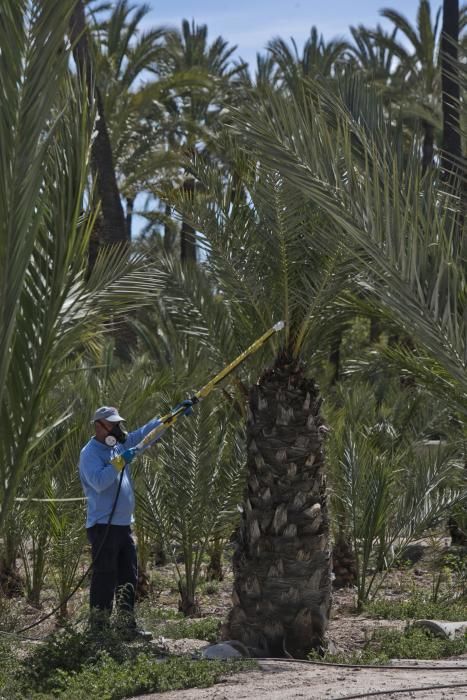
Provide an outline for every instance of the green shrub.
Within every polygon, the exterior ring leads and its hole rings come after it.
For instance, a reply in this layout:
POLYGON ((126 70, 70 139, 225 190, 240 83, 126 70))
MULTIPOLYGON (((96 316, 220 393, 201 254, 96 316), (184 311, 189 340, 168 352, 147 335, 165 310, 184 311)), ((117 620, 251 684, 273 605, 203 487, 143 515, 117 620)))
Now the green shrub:
POLYGON ((31 654, 22 661, 18 676, 18 681, 29 687, 46 692, 56 687, 57 679, 61 673, 77 673, 86 665, 98 661, 105 654, 117 663, 122 663, 129 659, 137 653, 135 648, 130 647, 123 642, 117 631, 110 628, 98 634, 92 633, 88 630, 80 631, 70 627, 49 636, 44 643, 34 648, 31 654))
POLYGON ((433 636, 429 631, 415 627, 410 627, 402 632, 394 630, 378 630, 369 644, 369 649, 382 654, 387 658, 437 659, 464 653, 467 649, 467 638, 461 638, 454 640, 445 639, 433 636))
POLYGON ((186 618, 167 622, 159 633, 171 639, 180 639, 185 638, 205 640, 210 643, 217 641, 219 634, 220 618, 207 617, 206 618, 192 619, 186 618))
POLYGON ((395 601, 384 599, 374 601, 366 606, 365 610, 371 615, 379 618, 388 619, 410 620, 417 619, 434 619, 450 621, 461 621, 467 619, 467 600, 465 599, 452 602, 445 600, 434 602, 427 597, 420 593, 413 592, 408 599, 395 601))
POLYGON ((152 656, 145 654, 139 654, 136 659, 120 664, 105 654, 97 665, 85 667, 78 675, 62 674, 60 692, 56 697, 68 700, 87 700, 91 697, 97 697, 101 700, 118 700, 135 695, 151 692, 159 692, 194 687, 210 687, 223 675, 253 667, 252 662, 239 662, 233 663, 205 661, 194 661, 184 658, 172 658, 164 662, 159 662, 152 656))
MULTIPOLYGON (((224 674, 251 667, 248 663, 232 663, 205 661, 193 661, 187 658, 158 659, 156 648, 145 644, 143 652, 140 644, 129 646, 122 641, 115 630, 110 629, 97 635, 71 628, 52 635, 42 644, 34 648, 28 657, 19 662, 8 646, 0 648, 0 700, 20 700, 27 698, 33 700, 46 700, 52 697, 64 700, 88 700, 97 696, 101 700, 115 700, 146 692, 162 692, 166 690, 212 685, 224 674)), ((203 622, 205 630, 211 629, 204 619, 195 622, 203 622)))
MULTIPOLYGON (((384 629, 375 630, 372 637, 359 652, 332 654, 325 655, 325 661, 339 663, 371 665, 372 664, 385 664, 391 659, 423 659, 427 660, 443 658, 462 654, 467 651, 467 637, 452 640, 435 637, 429 631, 415 627, 409 627, 404 630, 384 629)), ((316 655, 310 655, 310 659, 317 659, 316 655)))
POLYGON ((23 694, 18 694, 15 688, 16 682, 15 677, 19 670, 19 662, 17 657, 16 646, 9 637, 0 637, 0 700, 22 700, 23 694))
POLYGON ((218 593, 220 586, 218 581, 214 580, 210 581, 205 581, 199 584, 199 593, 206 595, 213 595, 218 593))

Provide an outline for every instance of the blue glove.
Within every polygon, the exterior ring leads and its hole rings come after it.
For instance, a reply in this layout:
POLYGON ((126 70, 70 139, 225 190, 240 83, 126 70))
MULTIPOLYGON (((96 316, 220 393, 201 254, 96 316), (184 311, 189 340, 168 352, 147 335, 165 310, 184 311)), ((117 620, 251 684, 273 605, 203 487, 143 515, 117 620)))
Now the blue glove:
POLYGON ((191 415, 193 411, 193 401, 189 399, 186 399, 178 404, 173 410, 173 412, 177 412, 180 409, 185 406, 186 407, 183 413, 186 417, 187 416, 191 415))
POLYGON ((125 462, 125 464, 130 464, 138 453, 138 449, 135 447, 125 450, 121 455, 125 462))

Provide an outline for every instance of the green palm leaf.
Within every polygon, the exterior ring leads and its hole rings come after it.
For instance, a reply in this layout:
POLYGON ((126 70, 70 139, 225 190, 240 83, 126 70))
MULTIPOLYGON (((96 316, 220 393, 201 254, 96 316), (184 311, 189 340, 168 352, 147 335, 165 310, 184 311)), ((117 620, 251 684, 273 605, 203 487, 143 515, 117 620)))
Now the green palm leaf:
POLYGON ((422 175, 416 143, 408 151, 404 146, 403 132, 384 115, 383 105, 376 94, 351 76, 341 80, 340 99, 331 98, 319 84, 303 83, 293 102, 271 92, 256 111, 250 110, 234 115, 237 127, 251 147, 255 148, 262 160, 298 190, 297 198, 307 196, 331 218, 334 227, 323 230, 322 245, 326 245, 331 236, 342 235, 342 242, 354 256, 355 270, 365 272, 357 280, 361 288, 374 294, 406 330, 427 349, 451 377, 458 396, 452 399, 459 403, 459 394, 466 396, 465 362, 467 357, 465 315, 465 269, 457 249, 458 229, 457 202, 439 189, 435 173, 422 175))

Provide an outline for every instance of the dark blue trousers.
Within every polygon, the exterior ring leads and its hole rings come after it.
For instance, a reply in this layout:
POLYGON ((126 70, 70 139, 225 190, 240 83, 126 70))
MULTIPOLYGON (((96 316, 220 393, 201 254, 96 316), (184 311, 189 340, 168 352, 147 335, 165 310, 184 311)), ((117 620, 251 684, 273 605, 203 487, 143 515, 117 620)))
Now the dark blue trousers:
POLYGON ((124 613, 132 619, 134 614, 135 593, 137 581, 137 557, 136 546, 129 526, 97 524, 87 529, 87 534, 91 547, 93 564, 90 591, 90 604, 91 610, 96 608, 101 611, 111 613, 115 596, 118 611, 124 613))

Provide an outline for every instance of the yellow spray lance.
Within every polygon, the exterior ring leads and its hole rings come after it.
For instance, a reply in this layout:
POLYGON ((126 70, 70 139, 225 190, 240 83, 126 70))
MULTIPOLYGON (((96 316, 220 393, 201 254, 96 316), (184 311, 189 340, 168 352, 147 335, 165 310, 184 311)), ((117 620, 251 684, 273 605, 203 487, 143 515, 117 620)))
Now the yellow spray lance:
MULTIPOLYGON (((285 325, 284 321, 279 321, 267 331, 205 385, 195 393, 191 400, 195 404, 207 397, 216 386, 247 358, 254 353, 268 341, 271 336, 283 329, 285 325)), ((135 448, 135 452, 140 452, 157 440, 165 430, 174 425, 178 419, 186 410, 186 405, 181 405, 160 419, 161 423, 148 433, 135 448)), ((112 465, 119 471, 123 469, 125 465, 125 460, 122 455, 118 455, 111 460, 112 465)))
MULTIPOLYGON (((196 403, 207 397, 216 386, 247 358, 265 344, 270 337, 285 327, 284 321, 279 321, 259 338, 196 393, 190 401, 196 403)), ((110 461, 115 468, 121 472, 117 491, 104 535, 99 550, 79 581, 72 591, 68 594, 65 600, 40 619, 16 631, 14 635, 22 634, 28 630, 41 624, 57 612, 76 592, 81 586, 101 552, 110 527, 117 503, 123 478, 123 471, 126 465, 123 455, 119 455, 110 461)), ((168 428, 174 425, 177 420, 188 408, 182 404, 160 419, 160 424, 147 434, 133 450, 137 453, 150 446, 168 428)), ((0 634, 10 634, 1 630, 0 634)))

